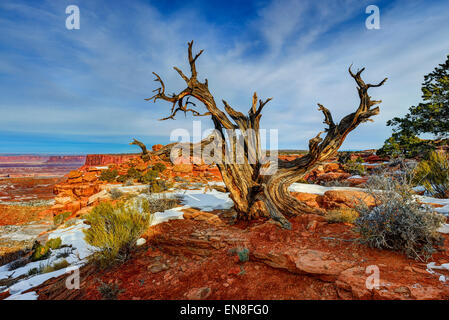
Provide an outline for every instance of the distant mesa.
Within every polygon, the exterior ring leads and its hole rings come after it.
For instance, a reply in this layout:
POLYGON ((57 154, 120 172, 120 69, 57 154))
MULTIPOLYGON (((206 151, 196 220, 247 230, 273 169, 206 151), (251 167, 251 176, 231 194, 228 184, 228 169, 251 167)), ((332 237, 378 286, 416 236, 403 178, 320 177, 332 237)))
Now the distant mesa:
POLYGON ((51 163, 64 164, 68 163, 73 164, 78 163, 82 164, 85 162, 86 156, 50 156, 46 163, 51 164, 51 163))
POLYGON ((84 164, 86 156, 73 155, 63 156, 54 156, 32 155, 0 155, 0 163, 6 164, 11 163, 23 163, 46 164, 84 164))
POLYGON ((141 156, 138 154, 90 154, 86 156, 85 165, 86 166, 102 166, 114 164, 117 165, 127 162, 132 159, 138 158, 141 156))

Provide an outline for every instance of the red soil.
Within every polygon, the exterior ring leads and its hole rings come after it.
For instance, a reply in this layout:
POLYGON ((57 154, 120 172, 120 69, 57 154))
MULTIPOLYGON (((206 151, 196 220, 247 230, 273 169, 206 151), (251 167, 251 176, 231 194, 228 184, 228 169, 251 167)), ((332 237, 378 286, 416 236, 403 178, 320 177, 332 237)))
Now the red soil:
MULTIPOLYGON (((260 221, 249 224, 240 223, 233 226, 212 224, 203 221, 175 220, 155 226, 146 236, 148 243, 135 252, 130 260, 123 265, 104 271, 98 271, 91 264, 81 269, 81 290, 65 290, 65 276, 48 281, 36 289, 40 299, 102 299, 98 288, 101 283, 117 284, 121 290, 118 299, 195 299, 202 292, 201 298, 212 299, 419 299, 449 299, 449 286, 440 282, 437 276, 426 273, 425 264, 406 258, 402 253, 371 249, 354 241, 357 237, 349 225, 327 223, 318 218, 314 220, 309 217, 298 217, 291 220, 292 231, 283 230, 273 223, 260 221), (364 288, 366 276, 365 268, 370 265, 379 266, 381 288, 370 291, 364 288), (298 252, 318 253, 323 259, 306 261, 302 270, 296 261, 298 252), (250 260, 243 263, 230 250, 238 247, 250 249, 250 260), (360 267, 361 272, 347 273, 360 267), (343 266, 345 271, 337 271, 343 266)), ((449 260, 448 251, 434 254, 432 261, 446 264, 449 260)), ((446 236, 445 249, 449 245, 446 236)))

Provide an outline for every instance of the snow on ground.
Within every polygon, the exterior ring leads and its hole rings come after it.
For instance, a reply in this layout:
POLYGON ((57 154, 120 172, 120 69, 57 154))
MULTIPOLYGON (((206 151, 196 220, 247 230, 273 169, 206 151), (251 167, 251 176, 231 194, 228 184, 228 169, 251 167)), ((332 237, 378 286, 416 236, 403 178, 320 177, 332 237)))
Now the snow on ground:
POLYGON ((203 211, 212 211, 217 209, 221 209, 225 210, 229 209, 233 206, 233 202, 230 198, 228 193, 223 193, 218 191, 214 189, 210 191, 205 192, 204 188, 197 190, 187 190, 184 192, 174 192, 182 198, 182 203, 188 207, 198 208, 203 211))
MULTIPOLYGON (((96 249, 88 245, 84 240, 84 235, 83 230, 90 227, 81 220, 69 227, 58 229, 49 233, 49 239, 61 237, 62 247, 56 250, 52 250, 51 254, 47 259, 39 261, 31 262, 22 267, 10 271, 9 268, 14 262, 0 266, 0 279, 15 278, 28 275, 31 270, 36 269, 40 269, 66 260, 72 266, 81 266, 86 262, 86 258, 96 249), (65 257, 60 256, 63 254, 65 257)), ((11 295, 8 299, 14 300, 17 299, 30 299, 34 297, 28 293, 22 295, 22 292, 39 285, 51 278, 59 276, 67 272, 65 268, 51 272, 32 276, 19 281, 8 288, 1 288, 0 289, 8 289, 11 295)))
MULTIPOLYGON (((42 266, 51 265, 66 259, 71 266, 81 266, 86 262, 86 258, 95 251, 95 248, 88 245, 84 240, 84 230, 90 227, 80 220, 73 225, 66 228, 62 228, 49 232, 49 239, 60 237, 63 245, 68 246, 71 251, 68 256, 64 258, 58 257, 68 247, 59 249, 53 251, 48 259, 42 261, 32 262, 15 270, 9 271, 9 266, 14 262, 0 267, 0 279, 15 278, 22 275, 26 275, 34 268, 38 268, 42 266)), ((183 209, 193 207, 203 211, 211 211, 217 209, 229 209, 234 205, 228 193, 223 193, 216 190, 205 191, 205 187, 197 190, 182 190, 178 189, 168 193, 147 195, 143 194, 140 197, 173 197, 180 198, 183 206, 155 213, 151 225, 155 225, 173 219, 183 219, 183 209)), ((23 294, 23 292, 39 285, 51 278, 60 276, 66 273, 66 268, 60 270, 38 275, 30 276, 9 287, 11 295, 8 299, 15 300, 25 299, 30 300, 37 299, 37 294, 33 292, 23 294)), ((328 187, 311 184, 294 183, 290 186, 289 191, 318 194, 322 195, 327 191, 331 190, 358 191, 365 191, 361 188, 349 187, 328 187)), ((420 196, 416 196, 422 203, 434 203, 445 206, 434 210, 442 213, 449 214, 449 199, 438 199, 430 197, 420 196)), ((212 182, 208 185, 223 185, 225 184, 212 182)), ((141 188, 129 188, 129 192, 138 190, 141 188)), ((442 230, 449 229, 449 225, 443 225, 442 230)), ((436 268, 432 265, 427 268, 431 270, 436 268)), ((8 289, 4 286, 0 291, 8 289)), ((446 268, 446 264, 439 267, 446 268)))
POLYGON ((291 192, 298 192, 315 194, 322 195, 327 191, 333 190, 338 191, 364 191, 365 189, 353 187, 329 187, 313 184, 294 183, 287 189, 291 192))
POLYGON ((354 175, 352 176, 351 176, 348 178, 346 179, 362 179, 363 177, 359 175, 354 175))
MULTIPOLYGON (((76 266, 80 267, 86 263, 86 258, 95 251, 95 247, 90 246, 85 242, 83 230, 90 228, 81 219, 71 226, 66 228, 60 228, 50 232, 49 233, 48 239, 61 238, 63 247, 52 251, 51 255, 47 259, 30 263, 14 270, 10 271, 9 268, 14 262, 0 266, 0 280, 10 278, 12 279, 21 276, 29 274, 30 270, 52 265, 65 259, 72 267, 76 266), (59 257, 66 250, 70 251, 66 257, 59 257)), ((170 209, 163 212, 155 212, 153 218, 151 225, 155 225, 173 219, 183 219, 183 209, 194 207, 204 211, 211 211, 217 209, 228 209, 232 207, 233 203, 228 194, 213 190, 205 192, 204 188, 197 190, 175 190, 169 193, 146 195, 139 195, 142 197, 173 197, 180 198, 183 206, 170 209)), ((23 293, 23 292, 39 285, 51 278, 60 276, 66 273, 66 267, 59 270, 47 273, 26 277, 8 288, 4 287, 0 287, 0 292, 9 289, 11 296, 7 298, 10 300, 33 300, 37 299, 37 294, 33 292, 23 293)), ((128 192, 137 191, 142 188, 137 188, 121 187, 128 188, 128 192)))
POLYGON ((184 207, 179 207, 170 209, 163 212, 158 212, 154 213, 153 218, 151 222, 151 226, 156 225, 160 223, 175 219, 183 219, 183 211, 181 210, 188 208, 187 206, 182 206, 184 207))
POLYGON ((226 186, 224 182, 222 181, 212 181, 208 182, 208 185, 214 186, 212 185, 221 186, 225 187, 226 186))
POLYGON ((434 208, 435 211, 446 215, 449 215, 449 199, 443 199, 435 198, 427 196, 417 196, 417 198, 420 202, 425 203, 430 203, 442 205, 442 207, 436 208, 434 208))
MULTIPOLYGON (((289 188, 289 191, 294 192, 299 192, 315 194, 322 195, 327 191, 333 190, 340 191, 366 191, 366 189, 359 188, 353 187, 328 187, 312 184, 293 183, 289 188)), ((439 204, 444 207, 434 208, 434 211, 441 213, 448 216, 449 214, 449 199, 440 199, 427 196, 419 196, 419 195, 415 197, 422 203, 426 203, 439 204)))

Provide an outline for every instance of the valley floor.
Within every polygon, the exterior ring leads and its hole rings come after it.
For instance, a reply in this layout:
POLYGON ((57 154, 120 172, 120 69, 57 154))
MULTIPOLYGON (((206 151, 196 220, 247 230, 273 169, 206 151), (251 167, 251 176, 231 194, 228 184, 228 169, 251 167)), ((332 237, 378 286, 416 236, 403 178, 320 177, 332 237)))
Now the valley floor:
MULTIPOLYGON (((13 299, 101 299, 106 297, 98 288, 108 288, 119 299, 364 299, 449 299, 449 252, 443 251, 434 254, 431 260, 425 263, 406 258, 404 254, 368 248, 358 242, 358 235, 350 224, 331 224, 319 215, 307 215, 290 219, 293 226, 291 231, 284 230, 272 222, 233 223, 231 207, 232 203, 225 192, 200 190, 175 190, 183 199, 181 206, 156 215, 154 224, 144 236, 146 243, 138 248, 125 264, 105 271, 100 271, 86 261, 87 256, 92 253, 84 241, 82 229, 89 228, 80 221, 70 227, 58 229, 47 234, 48 238, 61 237, 63 244, 71 248, 66 258, 72 266, 80 267, 80 290, 70 290, 66 289, 66 279, 71 273, 63 269, 44 274, 29 276, 29 270, 41 263, 53 263, 59 260, 57 251, 48 260, 9 271, 9 265, 0 266, 0 298, 13 299), (369 289, 365 283, 372 272, 372 268, 379 268, 379 286, 369 289), (248 252, 248 261, 239 257, 243 253, 248 252)), ((291 191, 322 193, 324 187, 305 184, 294 184, 291 191)), ((449 237, 444 233, 445 242, 443 249, 449 246, 449 237)), ((443 203, 439 208, 447 208, 443 203)))

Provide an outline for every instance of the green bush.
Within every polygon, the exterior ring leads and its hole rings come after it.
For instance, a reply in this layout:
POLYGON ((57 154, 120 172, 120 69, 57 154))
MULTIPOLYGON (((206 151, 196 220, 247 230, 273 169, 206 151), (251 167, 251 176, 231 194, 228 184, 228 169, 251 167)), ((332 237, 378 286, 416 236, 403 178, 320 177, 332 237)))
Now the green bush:
POLYGON ((122 197, 123 196, 123 192, 121 191, 117 188, 113 188, 109 191, 111 198, 111 199, 116 200, 122 197))
POLYGON ((160 163, 156 163, 153 167, 152 169, 159 172, 162 172, 166 170, 166 166, 162 163, 158 162, 160 163))
POLYGON ((359 217, 355 220, 355 224, 362 237, 362 242, 374 248, 394 250, 403 252, 409 257, 422 260, 427 260, 435 251, 435 247, 441 246, 444 240, 437 230, 446 220, 444 216, 434 212, 429 207, 424 206, 417 202, 413 195, 410 185, 406 183, 405 178, 402 180, 398 178, 394 179, 388 176, 380 176, 375 179, 375 182, 368 181, 367 188, 368 193, 375 199, 376 207, 370 208, 363 203, 355 209, 359 212, 359 217))
POLYGON ((128 179, 139 180, 142 176, 141 172, 139 171, 135 168, 132 167, 128 169, 127 174, 128 179))
POLYGON ((117 300, 118 295, 123 292, 123 290, 119 288, 118 284, 107 284, 103 282, 100 279, 100 285, 98 288, 98 290, 101 295, 103 300, 117 300))
POLYGON ((240 262, 245 262, 249 261, 249 249, 245 248, 244 248, 240 250, 237 250, 237 254, 240 262))
POLYGON ((143 175, 142 175, 139 181, 140 182, 146 184, 150 184, 156 180, 156 179, 159 175, 159 171, 153 170, 149 170, 143 175))
POLYGON ((99 180, 103 181, 112 182, 115 180, 118 175, 118 171, 115 169, 105 169, 107 170, 103 170, 100 175, 99 180))
POLYGON ((346 164, 350 159, 352 154, 352 153, 347 151, 343 151, 338 153, 338 162, 342 165, 346 164))
POLYGON ((45 259, 50 255, 50 251, 49 247, 41 245, 37 245, 34 249, 31 258, 32 261, 37 261, 45 259))
POLYGON ((421 161, 415 169, 413 180, 414 184, 424 186, 428 193, 436 197, 443 198, 449 197, 449 158, 447 154, 433 151, 429 155, 428 160, 421 161))
POLYGON ((149 227, 152 217, 147 200, 132 199, 126 203, 121 202, 115 205, 108 203, 101 203, 93 209, 91 213, 86 218, 86 223, 90 225, 90 229, 84 230, 86 243, 99 248, 91 257, 101 269, 126 261, 137 240, 148 227, 149 227))
POLYGON ((355 160, 347 160, 343 165, 344 170, 354 175, 365 175, 366 171, 365 167, 362 163, 364 162, 362 158, 360 157, 359 157, 355 160))
POLYGON ((47 241, 46 243, 46 247, 48 247, 50 249, 55 250, 61 247, 62 241, 60 237, 56 238, 54 238, 47 241))
POLYGON ((53 222, 55 226, 61 225, 68 217, 72 215, 72 212, 63 212, 65 213, 61 213, 53 217, 53 222))
POLYGON ((33 261, 37 261, 42 260, 48 258, 51 252, 51 250, 55 250, 61 247, 62 241, 60 237, 52 239, 51 239, 47 241, 45 245, 43 245, 36 243, 33 247, 33 252, 31 256, 31 260, 33 261))

